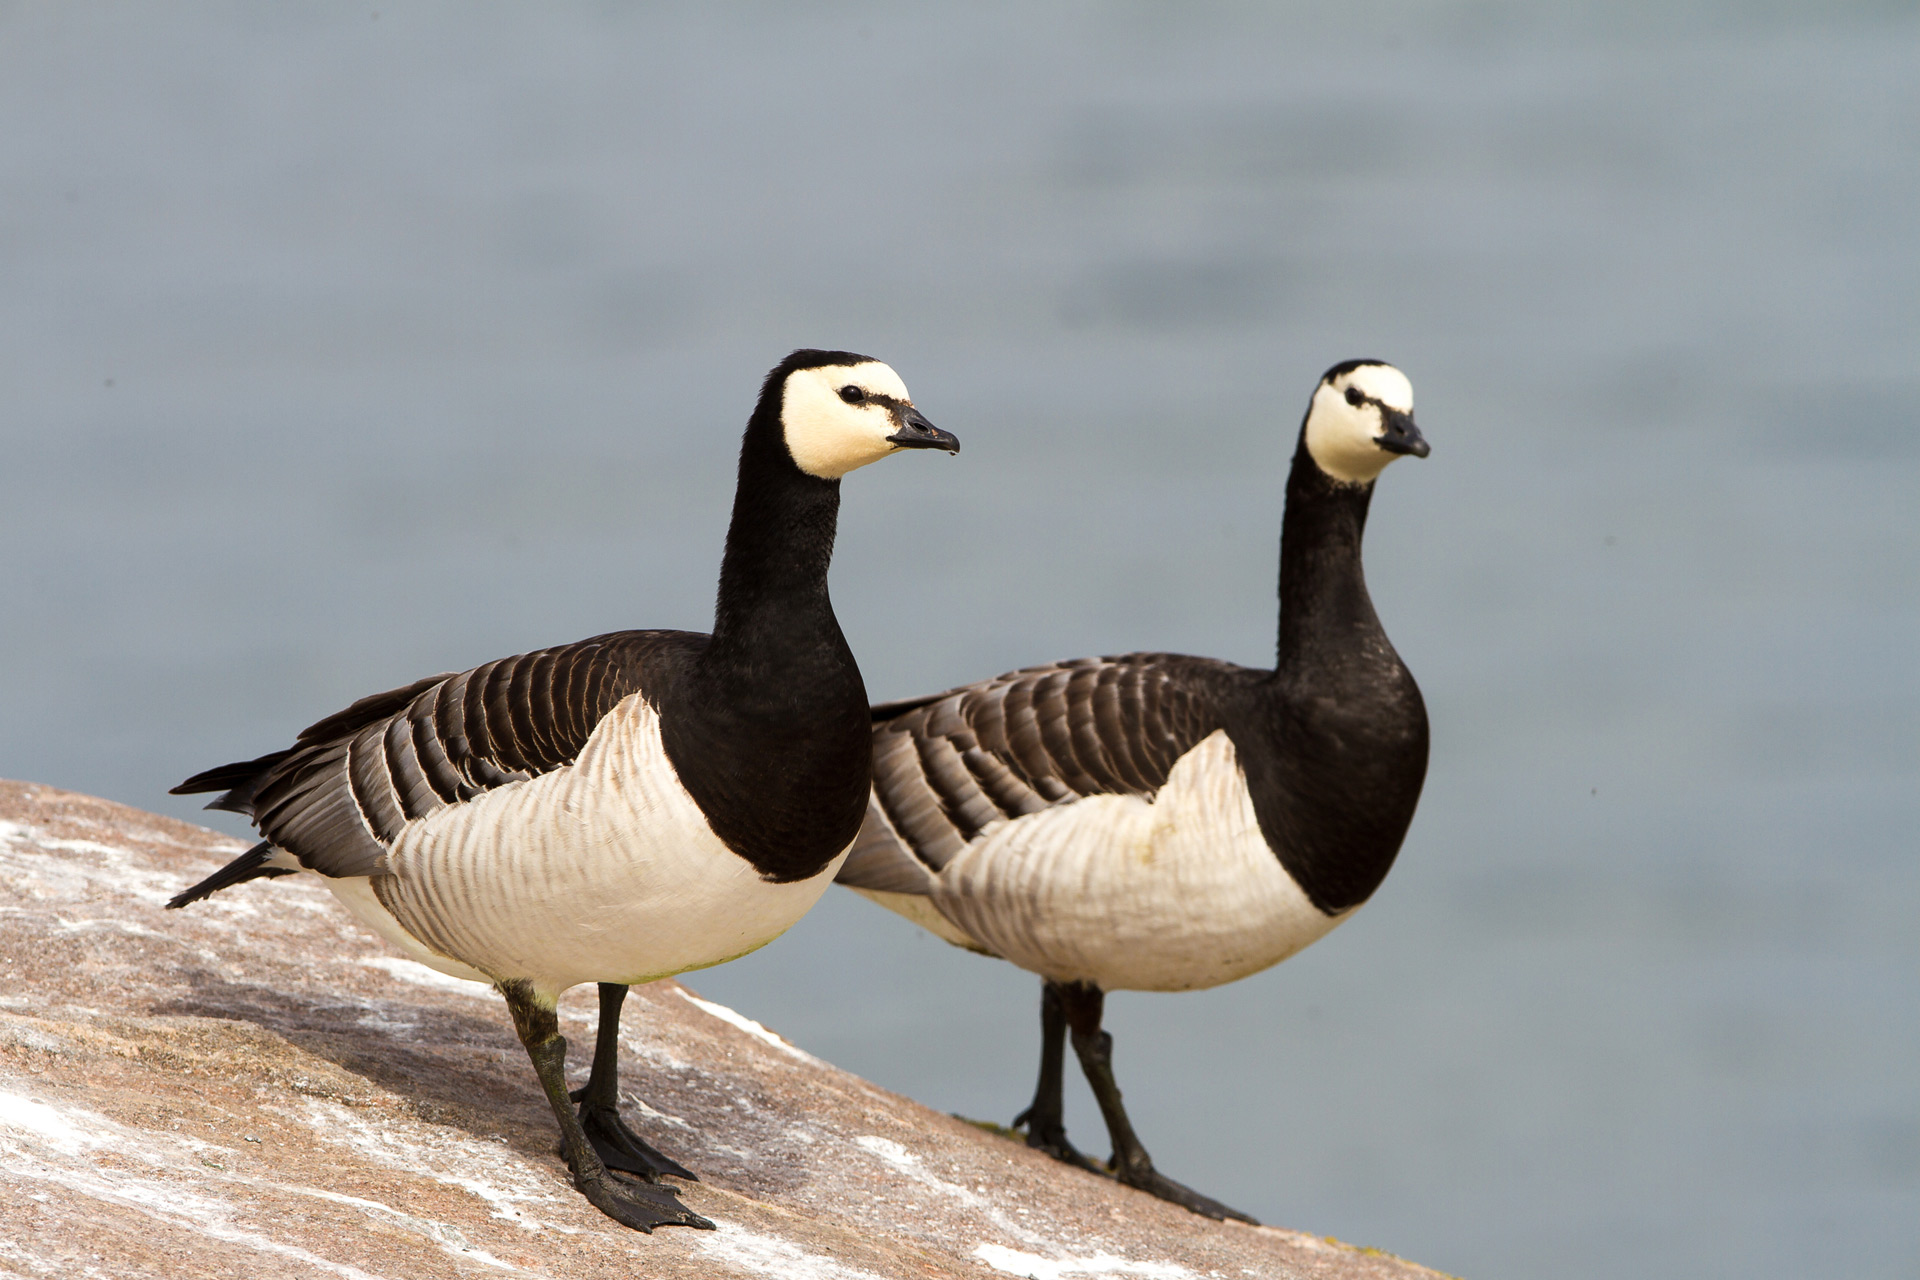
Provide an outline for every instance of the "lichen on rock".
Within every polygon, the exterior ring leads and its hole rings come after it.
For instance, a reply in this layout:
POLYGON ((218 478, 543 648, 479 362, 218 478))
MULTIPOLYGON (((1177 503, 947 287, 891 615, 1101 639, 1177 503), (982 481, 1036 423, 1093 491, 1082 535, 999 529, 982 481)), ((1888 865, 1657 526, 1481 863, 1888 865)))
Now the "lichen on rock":
MULTIPOLYGON (((683 1197, 719 1229, 633 1234, 602 1216, 570 1188, 544 1101, 495 994, 392 955, 306 876, 248 885, 184 912, 162 912, 165 899, 239 850, 227 836, 49 786, 0 782, 0 1275, 419 1278, 499 1274, 581 1278, 778 1277, 782 1280, 913 1280, 1024 1275, 1052 1280, 1326 1277, 1407 1280, 1436 1273, 1295 1232, 1207 1221, 885 1091, 819 1060, 755 1021, 666 981, 633 991, 622 1028, 622 1076, 630 1124, 702 1174, 683 1197)), ((593 992, 583 988, 562 1001, 563 1028, 582 1076, 593 1031, 593 992)))

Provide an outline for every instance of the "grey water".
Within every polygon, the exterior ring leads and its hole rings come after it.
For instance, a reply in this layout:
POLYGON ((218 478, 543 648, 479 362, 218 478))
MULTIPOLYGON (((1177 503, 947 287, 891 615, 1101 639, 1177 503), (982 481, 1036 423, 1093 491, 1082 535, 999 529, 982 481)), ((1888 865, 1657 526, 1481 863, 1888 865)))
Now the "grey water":
MULTIPOLYGON (((1434 764, 1400 863, 1373 902, 1321 944, 1270 972, 1212 993, 1113 997, 1118 1069, 1139 1130, 1164 1170, 1265 1219, 1381 1248, 1469 1277, 1913 1277, 1920 1248, 1920 11, 1901 3, 808 6, 424 5, 0 5, 0 772, 196 818, 166 787, 204 766, 265 751, 364 692, 622 626, 706 626, 741 426, 763 371, 795 345, 849 346, 893 362, 931 418, 965 441, 958 459, 905 456, 849 477, 833 583, 837 608, 876 698, 921 693, 1040 660, 1151 647, 1268 662, 1283 468, 1313 379, 1337 359, 1378 355, 1410 373, 1433 456, 1392 466, 1376 492, 1366 560, 1374 601, 1430 702, 1434 764)), ((692 982, 829 1059, 945 1111, 1007 1121, 1029 1097, 1038 1044, 1036 984, 836 890, 784 940, 692 982)), ((1088 1149, 1106 1150, 1084 1088, 1069 1121, 1088 1149)))

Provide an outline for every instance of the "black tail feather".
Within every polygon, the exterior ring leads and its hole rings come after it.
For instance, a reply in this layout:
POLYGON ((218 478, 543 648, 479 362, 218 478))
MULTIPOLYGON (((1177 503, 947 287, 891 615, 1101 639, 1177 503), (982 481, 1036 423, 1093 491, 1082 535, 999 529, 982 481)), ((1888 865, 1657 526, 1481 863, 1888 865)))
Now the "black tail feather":
POLYGON ((209 896, 218 891, 253 879, 295 874, 292 869, 265 865, 273 850, 271 842, 262 841, 202 881, 176 895, 166 904, 168 909, 177 909, 209 896))
POLYGON ((226 793, 207 804, 207 808, 251 815, 255 793, 269 772, 294 752, 292 747, 251 760, 222 765, 197 774, 171 789, 169 794, 182 795, 221 791, 226 793))

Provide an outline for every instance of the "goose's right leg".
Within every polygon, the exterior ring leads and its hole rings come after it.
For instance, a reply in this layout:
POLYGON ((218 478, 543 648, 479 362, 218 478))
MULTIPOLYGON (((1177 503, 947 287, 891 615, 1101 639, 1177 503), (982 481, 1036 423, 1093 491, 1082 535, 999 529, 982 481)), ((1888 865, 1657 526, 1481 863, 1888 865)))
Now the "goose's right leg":
POLYGON ((1027 1144, 1064 1162, 1094 1172, 1104 1172, 1097 1164, 1075 1149, 1067 1139, 1064 1127, 1063 1085, 1064 1056, 1067 1022, 1060 985, 1044 979, 1041 1008, 1042 1034, 1042 1053, 1040 1073, 1033 1102, 1011 1122, 1014 1129, 1025 1127, 1027 1144))
POLYGON ((697 1181, 697 1175, 653 1147, 627 1126, 618 1111, 618 1032, 622 1005, 629 989, 625 984, 599 983, 599 1015, 595 1053, 587 1085, 569 1095, 580 1106, 579 1119, 589 1141, 605 1166, 655 1182, 661 1174, 697 1181))
POLYGON ((559 1032, 554 1005, 539 1001, 524 982, 500 983, 518 1035, 528 1053, 561 1130, 564 1154, 576 1188, 604 1213, 624 1225, 646 1232, 663 1225, 683 1225, 711 1229, 715 1224, 681 1205, 674 1190, 669 1186, 616 1180, 596 1153, 574 1111, 564 1075, 566 1042, 559 1032))
POLYGON ((1112 1071, 1112 1036, 1101 1028, 1105 992, 1089 983, 1062 984, 1058 994, 1061 1011, 1070 1029, 1073 1046, 1108 1127, 1114 1150, 1109 1165, 1115 1178, 1122 1183, 1184 1207, 1197 1214, 1216 1219, 1233 1219, 1258 1226, 1257 1220, 1160 1174, 1133 1129, 1112 1071))

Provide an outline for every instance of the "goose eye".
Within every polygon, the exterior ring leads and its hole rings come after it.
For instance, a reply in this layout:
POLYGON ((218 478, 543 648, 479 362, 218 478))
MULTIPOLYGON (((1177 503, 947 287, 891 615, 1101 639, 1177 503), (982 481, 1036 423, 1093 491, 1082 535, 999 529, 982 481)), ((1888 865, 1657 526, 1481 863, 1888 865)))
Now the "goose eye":
POLYGON ((858 386, 848 384, 839 389, 840 399, 851 405, 861 403, 865 398, 865 392, 858 386))
POLYGON ((1348 404, 1355 407, 1359 407, 1364 403, 1365 397, 1356 387, 1349 387, 1345 393, 1345 398, 1348 404))

